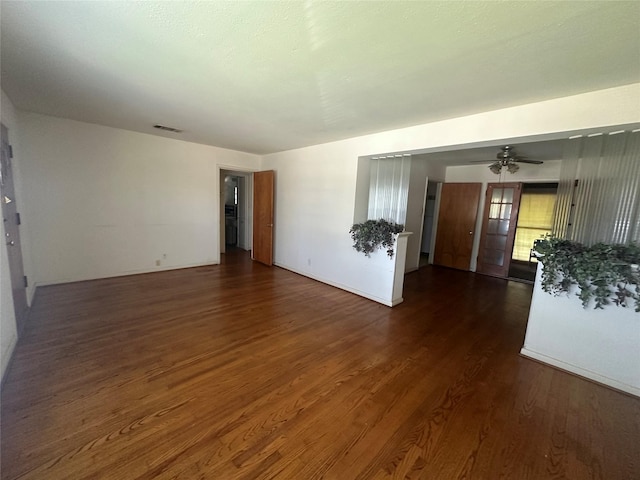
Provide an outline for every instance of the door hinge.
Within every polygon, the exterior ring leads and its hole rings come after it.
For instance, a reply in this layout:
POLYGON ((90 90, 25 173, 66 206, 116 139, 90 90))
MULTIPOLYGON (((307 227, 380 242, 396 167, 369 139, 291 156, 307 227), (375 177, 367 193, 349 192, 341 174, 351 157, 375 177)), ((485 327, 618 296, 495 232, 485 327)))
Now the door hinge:
POLYGON ((16 223, 17 225, 21 225, 21 220, 20 213, 16 212, 16 223))
POLYGON ((8 145, 8 148, 9 158, 13 158, 13 152, 12 145, 8 145))
POLYGON ((24 277, 24 287, 27 288, 28 286, 28 280, 26 274, 24 277))

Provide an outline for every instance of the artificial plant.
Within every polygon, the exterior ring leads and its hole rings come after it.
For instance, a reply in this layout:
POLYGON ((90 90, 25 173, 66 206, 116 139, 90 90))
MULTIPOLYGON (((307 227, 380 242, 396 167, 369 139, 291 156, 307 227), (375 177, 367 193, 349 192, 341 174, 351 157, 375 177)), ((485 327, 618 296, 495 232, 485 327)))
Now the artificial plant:
POLYGON ((358 252, 362 252, 368 257, 374 251, 379 248, 385 248, 389 257, 393 258, 395 235, 404 230, 404 225, 382 219, 377 220, 368 220, 362 223, 357 223, 352 226, 349 232, 354 243, 353 246, 358 252))
POLYGON ((640 262, 640 245, 632 243, 626 245, 600 243, 587 247, 580 243, 548 236, 536 242, 535 250, 538 254, 538 259, 544 266, 541 279, 541 286, 545 292, 555 295, 568 293, 573 284, 577 286, 577 295, 585 308, 592 299, 595 303, 595 309, 603 309, 605 305, 613 304, 624 307, 633 303, 636 312, 640 312, 640 275, 638 270, 640 262))

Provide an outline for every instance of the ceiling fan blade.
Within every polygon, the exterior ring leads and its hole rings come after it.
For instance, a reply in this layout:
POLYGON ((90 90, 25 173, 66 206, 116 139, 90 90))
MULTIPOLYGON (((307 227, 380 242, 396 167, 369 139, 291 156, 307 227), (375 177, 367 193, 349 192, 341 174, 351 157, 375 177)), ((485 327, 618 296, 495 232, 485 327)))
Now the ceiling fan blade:
POLYGON ((494 160, 470 160, 469 163, 498 163, 494 160))
POLYGON ((514 159, 514 162, 522 163, 535 164, 542 164, 545 162, 537 160, 522 159, 518 158, 519 159, 514 159))

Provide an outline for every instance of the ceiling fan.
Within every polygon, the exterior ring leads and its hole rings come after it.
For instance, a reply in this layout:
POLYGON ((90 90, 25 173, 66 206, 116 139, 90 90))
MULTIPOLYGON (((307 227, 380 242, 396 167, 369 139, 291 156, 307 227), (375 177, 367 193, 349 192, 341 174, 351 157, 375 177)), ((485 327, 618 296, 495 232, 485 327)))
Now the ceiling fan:
POLYGON ((500 174, 503 167, 506 168, 509 173, 515 173, 519 168, 518 163, 539 164, 545 163, 543 161, 527 159, 516 154, 513 146, 507 145, 500 149, 496 156, 497 160, 487 167, 494 173, 500 174))

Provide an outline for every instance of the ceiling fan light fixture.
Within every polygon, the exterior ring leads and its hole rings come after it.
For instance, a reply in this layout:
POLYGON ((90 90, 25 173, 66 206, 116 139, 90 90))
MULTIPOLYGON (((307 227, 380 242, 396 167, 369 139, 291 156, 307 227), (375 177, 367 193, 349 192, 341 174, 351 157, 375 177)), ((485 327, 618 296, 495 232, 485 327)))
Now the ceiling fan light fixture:
POLYGON ((500 163, 498 162, 497 162, 490 165, 489 168, 493 174, 499 175, 501 172, 502 167, 500 163))
POLYGON ((508 163, 507 166, 507 171, 512 174, 513 174, 519 170, 519 166, 517 164, 513 163, 508 163))

